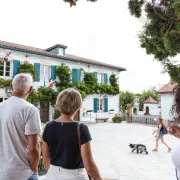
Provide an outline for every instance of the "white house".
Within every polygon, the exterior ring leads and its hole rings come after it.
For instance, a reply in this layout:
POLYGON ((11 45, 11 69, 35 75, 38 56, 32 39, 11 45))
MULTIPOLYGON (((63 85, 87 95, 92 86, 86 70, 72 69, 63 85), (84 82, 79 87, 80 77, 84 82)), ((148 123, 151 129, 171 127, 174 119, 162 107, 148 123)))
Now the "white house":
MULTIPOLYGON (((118 79, 119 77, 119 72, 127 70, 124 68, 105 63, 96 61, 89 59, 67 54, 66 53, 67 46, 62 45, 58 44, 53 46, 46 49, 41 49, 12 43, 0 41, 0 57, 4 57, 9 51, 11 53, 9 57, 7 62, 0 62, 0 78, 10 79, 14 76, 19 73, 19 68, 20 64, 27 60, 34 65, 38 77, 37 78, 35 83, 35 88, 37 89, 42 86, 44 86, 44 79, 46 84, 48 84, 50 78, 56 81, 56 67, 63 63, 67 65, 72 71, 72 81, 75 80, 77 84, 77 82, 82 80, 80 71, 82 67, 86 72, 95 72, 99 83, 109 84, 109 78, 111 74, 115 74, 118 79)), ((112 112, 109 112, 110 109, 114 109, 114 113, 119 113, 119 95, 113 96, 102 94, 98 94, 96 95, 90 95, 84 100, 82 108, 78 114, 77 119, 85 120, 90 121, 90 117, 93 122, 96 117, 101 118, 112 118, 112 112), (86 110, 93 110, 92 115, 87 115, 86 110)), ((45 112, 41 112, 42 118, 46 118, 46 121, 53 119, 53 108, 49 105, 43 108, 45 112)), ((8 98, 8 92, 4 89, 0 88, 0 102, 8 98)))
POLYGON ((159 94, 160 92, 161 98, 161 115, 164 119, 169 120, 171 120, 172 119, 171 110, 174 100, 173 94, 173 90, 175 86, 175 84, 168 83, 170 84, 167 84, 161 88, 158 92, 159 94))
POLYGON ((144 115, 160 115, 161 113, 161 106, 156 100, 151 97, 150 97, 144 101, 144 106, 143 104, 144 108, 144 115))

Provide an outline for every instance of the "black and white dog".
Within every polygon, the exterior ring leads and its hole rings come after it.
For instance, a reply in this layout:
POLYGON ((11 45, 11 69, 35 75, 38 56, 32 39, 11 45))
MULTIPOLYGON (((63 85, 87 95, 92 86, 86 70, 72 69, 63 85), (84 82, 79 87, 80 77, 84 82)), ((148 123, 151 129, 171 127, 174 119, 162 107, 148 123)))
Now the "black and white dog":
POLYGON ((129 144, 129 147, 133 149, 132 150, 131 152, 137 151, 135 152, 137 153, 141 153, 146 152, 144 153, 148 154, 148 152, 145 145, 141 144, 129 144))

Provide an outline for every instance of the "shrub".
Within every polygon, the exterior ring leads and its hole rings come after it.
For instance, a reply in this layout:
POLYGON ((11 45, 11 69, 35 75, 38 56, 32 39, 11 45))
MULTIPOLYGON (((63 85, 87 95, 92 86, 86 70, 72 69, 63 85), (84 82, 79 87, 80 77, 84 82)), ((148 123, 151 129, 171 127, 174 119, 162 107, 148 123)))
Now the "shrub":
MULTIPOLYGON (((43 161, 42 148, 42 136, 40 136, 39 139, 40 144, 41 148, 40 158, 38 168, 38 174, 41 175, 45 174, 46 173, 44 168, 43 161)), ((44 130, 46 124, 42 123, 41 126, 42 124, 42 129, 44 130)))
POLYGON ((116 116, 112 118, 113 123, 121 123, 122 121, 122 117, 120 116, 116 116))
POLYGON ((41 175, 45 174, 46 173, 44 168, 43 161, 42 148, 42 137, 40 137, 40 141, 41 149, 40 157, 38 169, 38 174, 41 175))

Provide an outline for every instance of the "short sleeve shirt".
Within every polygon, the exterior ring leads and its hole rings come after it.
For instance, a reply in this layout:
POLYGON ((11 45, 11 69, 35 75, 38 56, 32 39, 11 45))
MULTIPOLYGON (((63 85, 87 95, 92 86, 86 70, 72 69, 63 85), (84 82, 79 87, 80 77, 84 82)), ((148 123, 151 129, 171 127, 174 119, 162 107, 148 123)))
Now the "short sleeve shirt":
MULTIPOLYGON (((45 128, 43 134, 43 139, 47 144, 49 148, 50 154, 51 164, 55 166, 59 166, 63 168, 70 169, 75 169, 84 168, 84 166, 79 148, 78 142, 77 129, 78 123, 76 122, 69 122, 63 123, 55 121, 51 121, 53 122, 48 123, 45 128)), ((80 124, 80 141, 81 145, 82 145, 92 140, 88 127, 84 124, 80 124)))
POLYGON ((28 153, 28 146, 27 135, 41 134, 41 124, 38 110, 36 107, 24 100, 14 96, 12 96, 7 100, 1 103, 0 104, 0 162, 1 166, 0 171, 0 180, 10 179, 17 180, 23 180, 27 179, 32 175, 32 171, 30 167, 28 153))

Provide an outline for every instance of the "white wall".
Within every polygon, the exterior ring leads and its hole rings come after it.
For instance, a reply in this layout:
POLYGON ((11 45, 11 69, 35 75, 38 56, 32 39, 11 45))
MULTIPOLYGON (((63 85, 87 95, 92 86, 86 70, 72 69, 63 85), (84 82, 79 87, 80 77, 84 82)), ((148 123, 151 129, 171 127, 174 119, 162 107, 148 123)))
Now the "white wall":
POLYGON ((174 100, 173 95, 172 93, 163 93, 165 94, 161 94, 161 114, 163 118, 167 120, 171 120, 172 118, 171 111, 170 113, 171 109, 171 108, 173 104, 173 98, 174 100))
POLYGON ((161 113, 161 108, 159 108, 160 104, 144 104, 144 112, 145 114, 146 110, 147 105, 149 107, 149 111, 150 115, 160 115, 161 113))
MULTIPOLYGON (((39 63, 41 64, 50 66, 53 65, 57 66, 63 64, 61 63, 65 63, 68 67, 72 69, 75 68, 83 69, 87 72, 95 72, 104 73, 104 72, 108 74, 108 79, 112 73, 116 74, 119 79, 119 74, 118 70, 112 69, 113 68, 108 68, 92 65, 88 68, 88 64, 83 63, 79 63, 71 61, 64 60, 55 58, 51 58, 39 55, 30 54, 30 53, 26 53, 22 52, 14 51, 11 50, 11 59, 12 59, 19 60, 23 63, 24 61, 29 60, 27 61, 33 64, 35 63, 39 63), (28 54, 29 56, 28 58, 24 57, 28 54)), ((44 85, 44 80, 42 80, 42 81, 34 83, 36 89, 44 85)), ((4 49, 0 49, 0 55, 2 55, 6 53, 6 50, 4 49)), ((12 76, 12 69, 13 71, 12 64, 12 60, 11 61, 11 78, 12 76)), ((46 85, 48 85, 48 82, 46 82, 46 85)))
MULTIPOLYGON (((50 66, 53 65, 57 66, 62 64, 62 63, 66 64, 69 68, 73 69, 74 68, 81 69, 81 68, 85 70, 86 72, 90 72, 107 73, 109 78, 111 74, 116 74, 117 78, 119 78, 119 74, 118 70, 112 69, 113 68, 108 68, 92 65, 91 64, 89 68, 88 65, 88 64, 83 63, 79 63, 71 61, 64 60, 55 58, 51 58, 39 55, 36 55, 28 53, 20 52, 11 50, 11 65, 12 65, 13 65, 12 62, 13 59, 18 60, 22 63, 27 60, 29 62, 33 64, 35 63, 39 63, 41 64, 50 66), (28 54, 29 57, 27 59, 26 56, 28 54)), ((116 113, 118 112, 119 104, 119 95, 115 96, 108 96, 108 101, 109 105, 108 107, 109 109, 113 109, 115 110, 114 113, 116 113)), ((94 98, 100 95, 90 95, 92 96, 88 96, 86 100, 83 103, 83 107, 81 111, 81 116, 79 117, 83 117, 83 108, 87 109, 85 110, 92 109, 93 111, 93 98, 94 98)), ((102 117, 111 117, 112 115, 113 114, 105 113, 97 113, 97 116, 101 118, 102 117)), ((44 80, 42 80, 42 81, 34 83, 35 89, 39 88, 40 86, 44 86, 44 80)), ((2 92, 5 90, 1 89, 0 90, 0 97, 2 97, 7 96, 2 92)), ((2 55, 6 53, 6 50, 4 49, 0 49, 0 55, 2 55)), ((11 67, 11 79, 13 74, 12 72, 13 68, 12 67, 12 66, 11 67)), ((46 82, 46 85, 48 85, 48 82, 46 82)), ((50 112, 52 112, 52 109, 50 109, 50 112)))
POLYGON ((5 98, 6 96, 5 89, 4 88, 0 88, 0 98, 5 98))
POLYGON ((115 114, 119 113, 119 95, 113 96, 108 96, 107 94, 108 102, 108 110, 113 109, 114 109, 114 112, 101 112, 93 113, 92 111, 91 116, 89 112, 87 115, 86 111, 89 110, 93 110, 94 104, 94 98, 98 98, 101 96, 99 95, 89 95, 83 102, 83 104, 81 110, 80 117, 82 121, 90 121, 95 122, 95 119, 98 118, 109 118, 109 121, 111 121, 111 119, 115 114), (82 115, 84 114, 85 116, 82 115))

